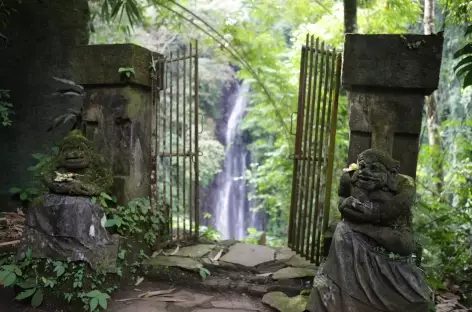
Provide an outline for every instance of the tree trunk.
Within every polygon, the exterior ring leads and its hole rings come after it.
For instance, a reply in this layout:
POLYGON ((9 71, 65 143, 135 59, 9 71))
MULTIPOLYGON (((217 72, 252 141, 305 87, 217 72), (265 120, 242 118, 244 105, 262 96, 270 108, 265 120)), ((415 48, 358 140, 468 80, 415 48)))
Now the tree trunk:
MULTIPOLYGON (((431 152, 431 161, 434 177, 436 181, 435 183, 435 187, 438 194, 442 193, 444 173, 442 168, 441 159, 442 150, 441 145, 440 128, 440 124, 437 112, 437 92, 435 91, 430 96, 426 96, 425 100, 428 135, 428 139, 431 152)), ((423 21, 424 25, 424 34, 429 35, 433 34, 435 30, 434 24, 435 18, 435 0, 424 0, 424 17, 423 21)))
POLYGON ((357 33, 357 0, 344 0, 344 29, 345 33, 357 33))

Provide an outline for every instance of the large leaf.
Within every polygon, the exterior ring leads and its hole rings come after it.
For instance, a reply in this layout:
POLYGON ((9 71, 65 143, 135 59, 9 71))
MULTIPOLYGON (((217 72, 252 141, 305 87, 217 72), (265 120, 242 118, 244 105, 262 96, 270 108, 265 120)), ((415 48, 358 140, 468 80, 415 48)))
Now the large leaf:
POLYGON ((454 68, 454 72, 457 72, 459 68, 463 66, 468 64, 472 64, 472 55, 468 56, 460 60, 456 66, 454 68))
POLYGON ((15 298, 17 300, 22 300, 31 297, 35 293, 37 289, 35 288, 30 288, 32 289, 28 289, 18 294, 15 298))
POLYGON ((457 71, 456 74, 459 77, 472 71, 472 63, 469 64, 465 66, 464 66, 457 71))
POLYGON ((465 35, 468 36, 466 35, 472 34, 472 25, 469 25, 467 28, 465 35))
POLYGON ((469 71, 465 77, 464 80, 463 84, 463 88, 465 88, 471 86, 472 86, 472 71, 469 71))
POLYGON ((99 301, 97 297, 93 297, 90 301, 90 310, 91 312, 96 310, 96 309, 98 305, 99 301))
POLYGON ((42 289, 37 289, 37 290, 32 298, 31 304, 33 307, 37 307, 41 305, 43 301, 44 297, 42 289))
POLYGON ((468 43, 462 48, 461 49, 454 53, 453 58, 458 58, 465 55, 470 54, 472 54, 472 43, 468 43))
POLYGON ((4 286, 6 287, 14 285, 17 278, 16 274, 12 272, 8 272, 4 278, 3 279, 4 286))

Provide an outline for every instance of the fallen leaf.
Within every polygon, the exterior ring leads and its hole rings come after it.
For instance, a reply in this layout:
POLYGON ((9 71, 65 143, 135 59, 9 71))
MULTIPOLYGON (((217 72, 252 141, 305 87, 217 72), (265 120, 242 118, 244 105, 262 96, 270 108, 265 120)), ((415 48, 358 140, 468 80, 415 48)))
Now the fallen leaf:
POLYGON ((144 278, 142 277, 138 277, 136 282, 135 285, 136 286, 137 286, 143 282, 144 280, 144 278))
POLYGON ((179 250, 180 248, 179 244, 174 251, 170 254, 171 256, 176 254, 179 250))
POLYGON ((223 253, 223 249, 221 249, 216 256, 212 259, 210 259, 214 262, 219 260, 223 253))

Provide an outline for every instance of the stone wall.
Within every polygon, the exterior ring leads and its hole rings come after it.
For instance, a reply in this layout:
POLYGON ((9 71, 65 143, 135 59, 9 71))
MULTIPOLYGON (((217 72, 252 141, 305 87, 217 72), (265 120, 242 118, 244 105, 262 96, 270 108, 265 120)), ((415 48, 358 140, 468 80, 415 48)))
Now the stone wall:
POLYGON ((0 52, 0 89, 11 90, 11 101, 14 106, 13 126, 9 127, 0 127, 0 139, 2 143, 2 150, 0 157, 2 172, 0 176, 0 195, 1 209, 6 209, 6 200, 10 198, 9 189, 14 186, 26 186, 30 180, 30 172, 26 169, 35 162, 31 154, 49 152, 51 147, 66 133, 68 127, 62 128, 51 135, 46 132, 51 123, 53 117, 66 112, 68 108, 81 106, 81 99, 70 97, 52 97, 51 95, 55 90, 55 82, 51 77, 55 76, 74 80, 74 72, 70 65, 71 57, 76 45, 88 44, 88 33, 89 10, 87 0, 50 0, 44 1, 24 0, 19 5, 16 0, 5 0, 5 5, 12 5, 16 11, 7 22, 7 28, 0 31, 9 38, 8 47, 0 52))

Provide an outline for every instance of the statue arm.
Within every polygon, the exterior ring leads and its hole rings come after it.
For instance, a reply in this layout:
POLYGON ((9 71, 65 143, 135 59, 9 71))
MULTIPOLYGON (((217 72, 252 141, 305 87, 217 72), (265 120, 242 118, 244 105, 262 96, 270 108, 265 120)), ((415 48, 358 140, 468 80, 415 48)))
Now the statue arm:
POLYGON ((342 205, 345 199, 352 195, 351 194, 350 176, 348 172, 346 172, 341 176, 338 191, 339 202, 338 203, 338 208, 342 214, 342 205))

